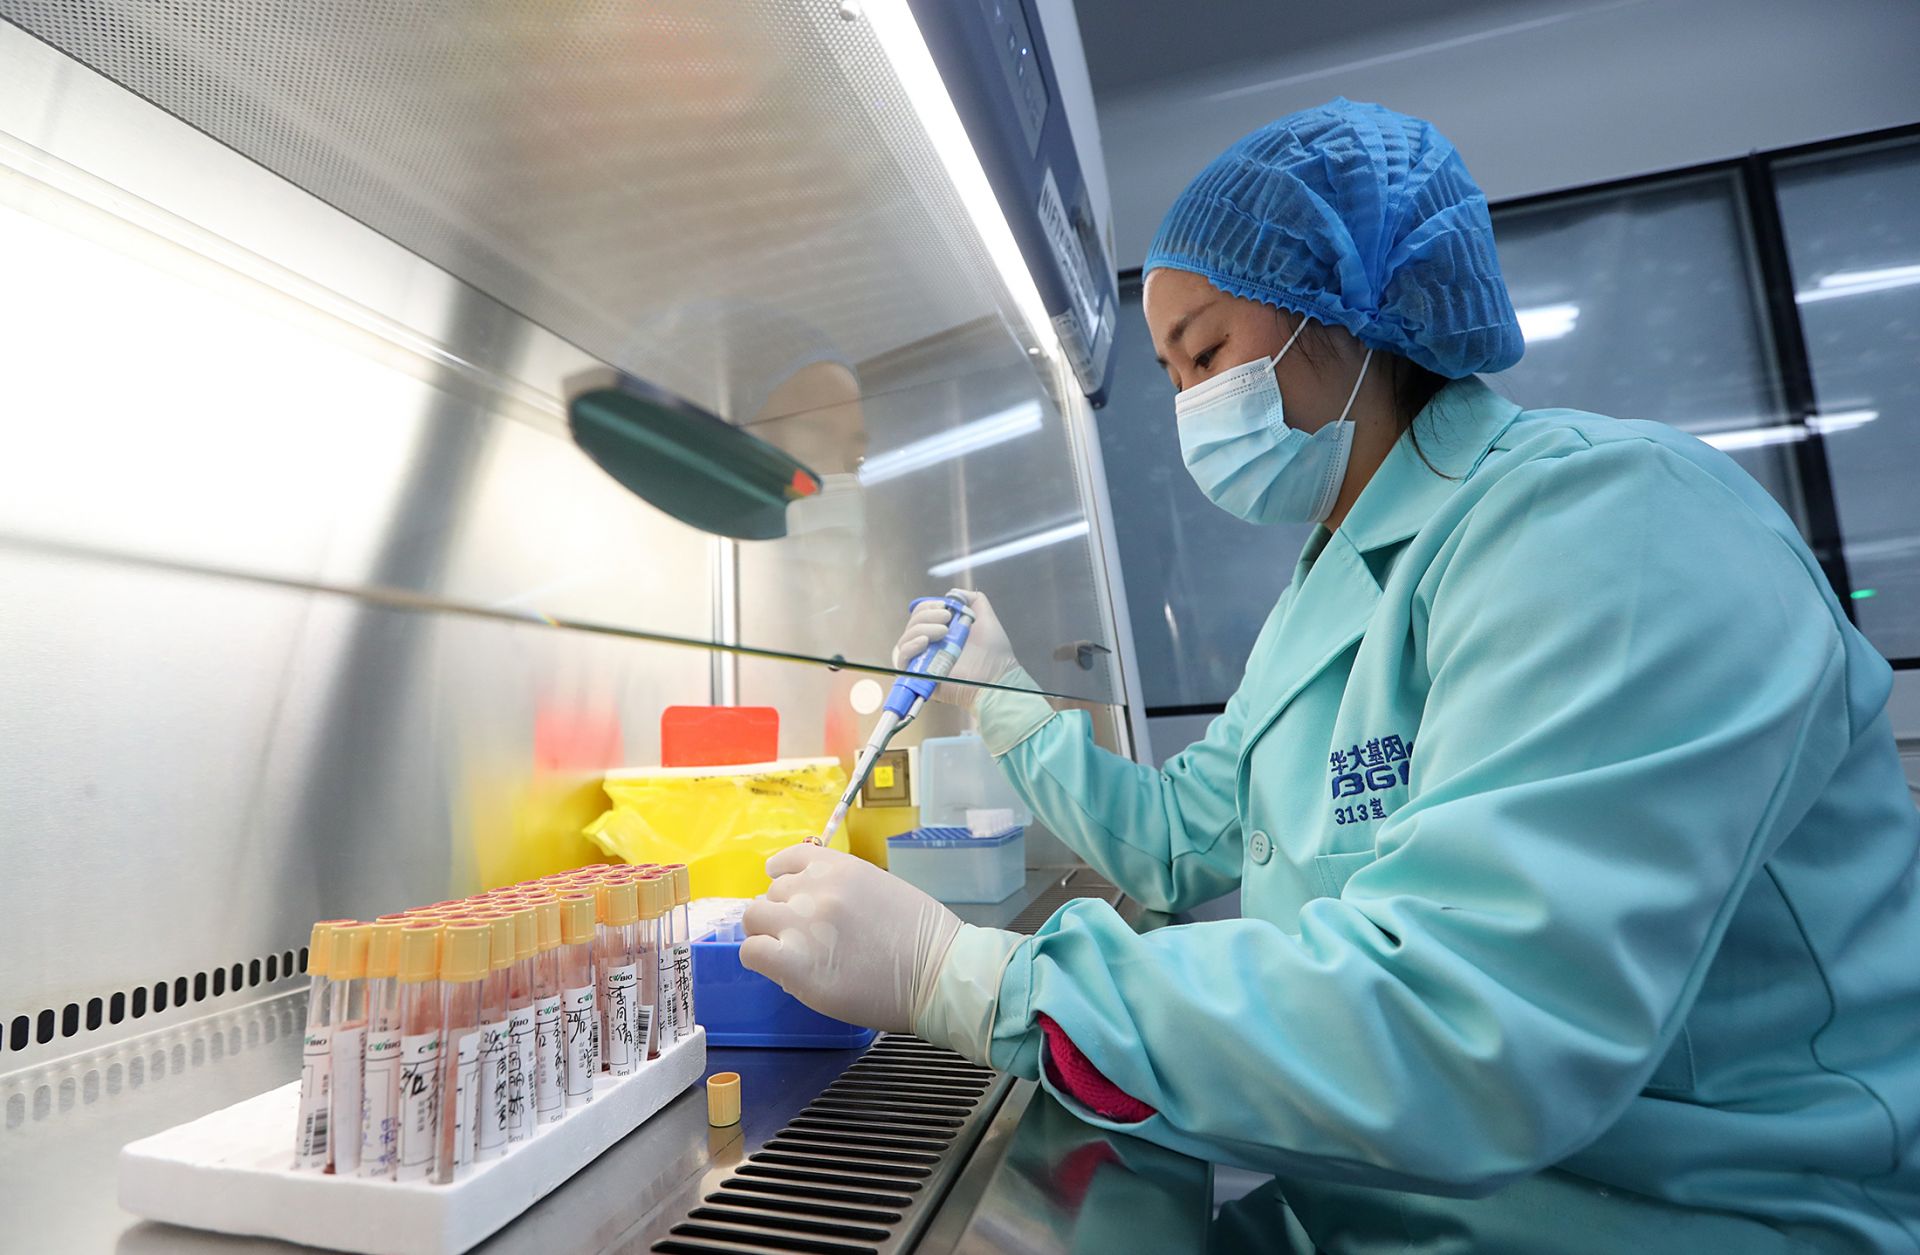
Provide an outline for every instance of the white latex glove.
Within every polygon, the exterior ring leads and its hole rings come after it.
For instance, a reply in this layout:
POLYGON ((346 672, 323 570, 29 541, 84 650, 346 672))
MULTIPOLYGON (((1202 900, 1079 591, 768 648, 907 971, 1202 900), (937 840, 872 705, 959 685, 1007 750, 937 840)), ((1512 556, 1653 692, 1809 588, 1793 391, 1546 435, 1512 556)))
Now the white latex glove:
MULTIPOLYGON (((949 678, 997 683, 1018 666, 1006 633, 985 594, 955 588, 946 594, 968 605, 975 617, 967 642, 949 678)), ((913 658, 945 637, 953 612, 941 602, 930 601, 914 609, 893 653, 894 667, 903 669, 913 658)), ((933 700, 943 701, 965 708, 972 708, 980 690, 969 684, 941 684, 934 691, 933 700)))
POLYGON ((768 977, 812 1009, 847 1022, 892 1032, 909 1032, 928 999, 948 949, 962 924, 958 917, 923 891, 855 856, 825 847, 801 843, 778 852, 766 864, 773 881, 766 894, 750 903, 742 919, 747 936, 738 952, 743 966, 768 977))

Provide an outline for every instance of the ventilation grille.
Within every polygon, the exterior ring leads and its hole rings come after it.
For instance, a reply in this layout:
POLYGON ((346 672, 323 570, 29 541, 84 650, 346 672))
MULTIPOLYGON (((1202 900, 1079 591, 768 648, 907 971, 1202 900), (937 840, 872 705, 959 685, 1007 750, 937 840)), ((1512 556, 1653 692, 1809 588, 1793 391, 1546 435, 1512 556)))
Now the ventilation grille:
POLYGON ((1008 926, 1011 931, 1029 935, 1037 931, 1061 906, 1076 899, 1092 897, 1099 898, 1117 906, 1123 895, 1117 887, 1093 870, 1086 868, 1077 868, 1036 897, 1008 926))
POLYGON ((811 1255, 883 1255, 904 1250, 918 1235, 989 1117, 1005 1079, 995 1072, 912 1036, 884 1035, 794 1119, 728 1175, 650 1248, 658 1255, 766 1255, 795 1252, 811 1255))
MULTIPOLYGON (((0 1073, 8 1070, 9 1061, 17 1059, 24 1067, 28 1050, 41 1059, 49 1053, 42 1049, 92 1034, 110 1033, 116 1039, 152 1026, 140 1022, 150 1017, 299 976, 305 972, 309 954, 305 946, 206 970, 171 977, 125 990, 115 990, 63 1005, 0 1015, 0 1073)), ((91 1044, 83 1039, 71 1042, 75 1050, 91 1044)))

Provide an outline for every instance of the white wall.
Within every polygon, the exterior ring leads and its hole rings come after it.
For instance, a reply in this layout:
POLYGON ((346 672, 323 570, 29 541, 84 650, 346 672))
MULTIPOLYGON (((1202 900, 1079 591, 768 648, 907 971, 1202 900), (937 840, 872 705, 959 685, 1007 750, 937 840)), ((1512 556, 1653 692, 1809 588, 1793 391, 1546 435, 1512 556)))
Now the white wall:
MULTIPOLYGON (((1298 49, 1256 65, 1153 84, 1099 101, 1113 199, 1118 265, 1138 266, 1167 205, 1197 170, 1236 137, 1270 120, 1337 95, 1382 103, 1432 120, 1455 141, 1490 198, 1496 200, 1639 174, 1920 120, 1920 5, 1911 0, 1549 0, 1489 16, 1484 10, 1422 23, 1375 27, 1350 39, 1298 49)), ((1088 5, 1082 21, 1099 20, 1097 7, 1088 5)), ((1285 6, 1275 5, 1275 22, 1284 23, 1285 6)))

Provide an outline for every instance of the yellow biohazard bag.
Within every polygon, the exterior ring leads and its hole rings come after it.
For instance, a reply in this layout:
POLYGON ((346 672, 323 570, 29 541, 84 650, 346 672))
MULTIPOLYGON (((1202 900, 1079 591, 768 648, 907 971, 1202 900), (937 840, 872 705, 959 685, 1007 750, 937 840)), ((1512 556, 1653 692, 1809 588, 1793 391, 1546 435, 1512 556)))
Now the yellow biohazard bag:
MULTIPOLYGON (((847 784, 847 774, 836 758, 809 758, 730 766, 623 769, 607 773, 603 785, 611 807, 584 830, 586 836, 610 856, 631 863, 686 863, 690 869, 694 897, 753 897, 767 889, 766 861, 775 851, 819 835, 847 784)), ((847 850, 845 831, 834 835, 833 848, 847 850)))

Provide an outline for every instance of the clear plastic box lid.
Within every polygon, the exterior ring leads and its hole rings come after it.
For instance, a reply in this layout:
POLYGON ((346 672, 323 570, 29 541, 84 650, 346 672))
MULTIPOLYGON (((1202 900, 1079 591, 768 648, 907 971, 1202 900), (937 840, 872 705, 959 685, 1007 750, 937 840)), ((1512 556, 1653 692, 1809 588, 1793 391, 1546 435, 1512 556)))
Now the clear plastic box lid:
POLYGON ((887 838, 889 846, 904 845, 916 848, 998 848, 1023 836, 1025 826, 1017 826, 995 835, 983 837, 973 835, 968 828, 959 826, 934 826, 920 828, 887 838))

